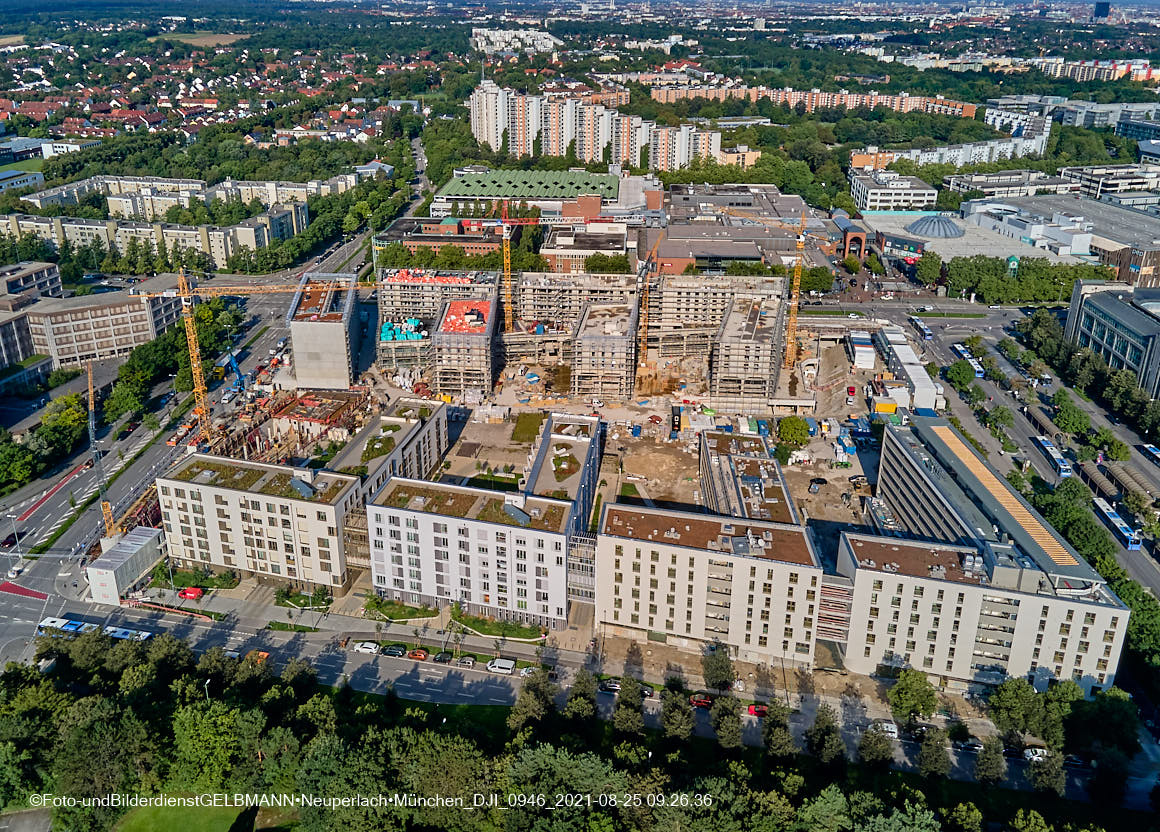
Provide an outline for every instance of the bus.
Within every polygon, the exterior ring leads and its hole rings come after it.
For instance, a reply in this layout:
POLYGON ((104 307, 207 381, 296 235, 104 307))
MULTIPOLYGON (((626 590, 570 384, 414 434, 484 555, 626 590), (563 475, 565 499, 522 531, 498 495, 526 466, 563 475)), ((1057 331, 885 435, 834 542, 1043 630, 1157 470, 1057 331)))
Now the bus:
POLYGON ((961 343, 952 344, 952 350, 960 359, 967 360, 971 360, 973 357, 970 351, 961 343))
MULTIPOLYGON (((38 624, 36 632, 37 636, 73 638, 79 635, 102 629, 99 624, 62 618, 49 617, 44 619, 38 624)), ((145 641, 153 636, 153 632, 109 625, 102 628, 105 634, 115 639, 124 640, 145 641)))
POLYGON ((974 372, 976 378, 983 378, 985 374, 985 370, 979 361, 973 358, 966 359, 974 372))
POLYGON ((1073 472, 1070 464, 1064 457, 1052 441, 1047 436, 1036 436, 1034 440, 1051 463, 1054 470, 1058 476, 1062 478, 1071 476, 1073 472))
POLYGON ((924 341, 928 341, 933 339, 933 334, 929 327, 925 323, 922 319, 916 316, 912 316, 910 320, 924 341))
POLYGON ((1150 444, 1141 445, 1143 455, 1150 461, 1160 467, 1160 448, 1150 444))
POLYGON ((1129 551, 1141 550, 1141 537, 1139 531, 1131 528, 1104 498, 1096 497, 1093 501, 1096 513, 1100 518, 1112 531, 1118 542, 1129 551))

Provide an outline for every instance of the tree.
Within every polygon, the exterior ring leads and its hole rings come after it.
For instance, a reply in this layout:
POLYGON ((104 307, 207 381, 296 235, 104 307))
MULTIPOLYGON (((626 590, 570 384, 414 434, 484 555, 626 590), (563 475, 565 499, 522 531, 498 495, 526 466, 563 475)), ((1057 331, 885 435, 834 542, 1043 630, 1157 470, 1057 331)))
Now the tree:
POLYGON ((1026 733, 1039 725, 1041 708, 1035 688, 1025 679, 1020 677, 1006 680, 993 689, 988 699, 988 706, 990 717, 998 729, 1005 734, 1021 734, 1026 733))
POLYGON ((1096 768, 1089 782, 1088 789, 1093 801, 1113 807, 1119 806, 1123 801, 1128 773, 1128 759, 1125 754, 1114 748, 1101 749, 1096 758, 1096 768))
POLYGON ((783 443, 798 448, 802 447, 809 442, 809 425, 803 418, 796 416, 785 416, 778 422, 778 438, 783 443))
POLYGON ((526 679, 508 717, 507 723, 510 730, 516 733, 529 723, 539 723, 549 711, 555 692, 555 687, 548 678, 546 669, 540 668, 531 676, 526 679))
POLYGON ((852 275, 856 275, 861 271, 862 265, 861 261, 854 255, 849 255, 842 260, 843 266, 848 273, 852 275))
POLYGON ((927 778, 945 777, 949 774, 951 767, 951 762, 947 748, 946 733, 941 729, 932 726, 925 732, 920 746, 918 760, 918 769, 920 776, 927 778))
POLYGON ((723 690, 731 687, 736 679, 736 674, 726 646, 719 642, 716 642, 704 651, 701 658, 702 670, 702 676, 706 686, 719 690, 723 690))
POLYGON ((925 251, 915 266, 915 276, 918 281, 925 285, 932 285, 940 279, 942 270, 942 261, 940 256, 936 253, 932 251, 925 251))
POLYGON ((665 736, 670 739, 681 741, 687 740, 692 734, 695 722, 692 708, 683 692, 667 690, 663 692, 661 719, 665 736))
POLYGON ((968 361, 961 359, 948 366, 944 373, 946 380, 952 387, 961 392, 965 391, 973 382, 975 378, 974 370, 968 361))
POLYGON ((1062 798, 1066 784, 1066 779, 1062 753, 1055 752, 1031 762, 1029 766, 1028 777, 1033 787, 1038 791, 1053 792, 1062 798))
POLYGON ((1002 782, 1007 777, 1007 764, 1004 754, 1003 741, 997 737, 989 737, 983 741, 983 747, 976 757, 974 765, 974 776, 977 781, 985 785, 992 785, 1002 782))
POLYGON ((763 745, 770 756, 779 759, 786 759, 798 753, 798 748, 789 726, 789 708, 780 702, 775 701, 767 704, 767 716, 763 719, 762 730, 763 745))
POLYGON ((721 696, 715 700, 710 711, 710 721, 716 734, 720 746, 725 749, 732 749, 742 747, 742 725, 740 715, 741 704, 734 696, 721 696))
POLYGON ((1010 824, 1010 832, 1052 832, 1052 829, 1038 812, 1031 810, 1019 809, 1010 824))
POLYGON ((807 751, 822 763, 828 765, 845 759, 846 749, 837 724, 837 715, 832 706, 823 702, 818 708, 814 721, 805 733, 805 738, 807 751))
POLYGON ((872 725, 863 732, 858 745, 858 756, 862 763, 872 768, 884 769, 888 767, 894 756, 894 748, 891 740, 878 726, 872 725))
POLYGON ((563 710, 563 714, 566 718, 577 721, 585 722, 594 718, 596 714, 597 684, 593 674, 585 668, 581 668, 576 673, 563 710))
POLYGON ((644 722, 642 708, 642 702, 643 696, 641 682, 631 677, 624 677, 621 682, 621 688, 618 694, 612 722, 615 730, 620 734, 639 735, 644 731, 644 722))
POLYGON ((951 810, 945 812, 945 818, 948 828, 948 832, 982 832, 983 814, 972 802, 958 804, 951 810))
POLYGON ((936 690, 923 672, 908 668, 902 670, 896 682, 886 694, 896 721, 903 722, 912 722, 921 717, 925 718, 932 714, 937 707, 938 699, 936 690))

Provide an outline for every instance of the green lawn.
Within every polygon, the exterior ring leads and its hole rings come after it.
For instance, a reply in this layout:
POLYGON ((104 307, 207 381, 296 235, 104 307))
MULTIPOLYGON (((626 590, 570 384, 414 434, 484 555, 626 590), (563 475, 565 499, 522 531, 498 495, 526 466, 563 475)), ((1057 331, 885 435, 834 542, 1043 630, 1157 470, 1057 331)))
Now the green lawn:
POLYGON ((128 813, 115 828, 119 832, 154 832, 161 829, 183 830, 181 832, 228 832, 243 811, 239 808, 221 807, 141 807, 128 813))
POLYGON ((305 633, 308 632, 319 632, 318 628, 308 626, 299 624, 292 624, 280 621, 269 621, 265 628, 274 631, 299 632, 305 633))
POLYGON ((539 435, 542 424, 547 417, 545 412, 521 412, 517 417, 516 423, 512 435, 512 441, 522 443, 532 443, 539 435))
POLYGON ((364 607, 367 611, 390 620, 403 620, 425 618, 433 618, 438 615, 437 611, 429 608, 412 607, 393 600, 376 597, 367 597, 364 607))
POLYGON ((543 631, 538 627, 526 626, 515 623, 490 619, 469 615, 453 607, 452 618, 475 632, 485 635, 522 639, 534 639, 541 636, 543 631))
POLYGON ((41 172, 45 163, 43 158, 34 158, 11 163, 0 167, 0 171, 15 170, 41 172))

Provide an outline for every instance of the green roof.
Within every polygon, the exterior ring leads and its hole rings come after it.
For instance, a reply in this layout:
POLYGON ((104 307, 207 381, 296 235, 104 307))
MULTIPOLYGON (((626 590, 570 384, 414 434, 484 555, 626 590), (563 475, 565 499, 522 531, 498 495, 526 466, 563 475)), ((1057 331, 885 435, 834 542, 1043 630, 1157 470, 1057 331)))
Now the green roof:
POLYGON ((506 198, 514 200, 557 199, 574 199, 580 195, 596 194, 607 200, 616 200, 619 188, 618 176, 610 174, 595 174, 582 171, 540 171, 497 170, 484 173, 472 173, 453 179, 439 191, 439 196, 446 198, 480 199, 489 198, 506 198))

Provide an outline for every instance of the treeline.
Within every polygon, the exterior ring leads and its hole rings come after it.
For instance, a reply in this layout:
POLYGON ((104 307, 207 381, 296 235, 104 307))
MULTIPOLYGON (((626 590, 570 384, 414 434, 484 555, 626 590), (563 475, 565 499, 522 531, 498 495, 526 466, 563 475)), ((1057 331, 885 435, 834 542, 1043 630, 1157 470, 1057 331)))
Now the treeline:
MULTIPOLYGON (((1131 610, 1127 642, 1127 659, 1154 698, 1160 694, 1160 602, 1145 588, 1131 578, 1115 559, 1116 546, 1107 530, 1095 520, 1089 509, 1090 495, 1081 483, 1082 495, 1074 494, 1075 486, 1069 485, 1051 502, 1039 496, 1041 512, 1096 569, 1131 610)), ((1085 395, 1091 395, 1126 424, 1151 441, 1160 437, 1160 403, 1139 387, 1134 374, 1127 370, 1111 370, 1100 356, 1067 340, 1057 318, 1045 310, 1037 310, 1033 315, 1018 322, 1017 328, 1031 355, 1024 354, 1025 360, 1042 360, 1052 367, 1066 383, 1085 395)))
POLYGON ((7 494, 27 484, 71 455, 87 429, 87 405, 78 393, 53 399, 44 409, 40 425, 18 443, 7 430, 0 428, 0 494, 7 494))
POLYGON ((922 745, 927 768, 920 785, 887 768, 895 749, 880 731, 867 731, 874 741, 860 745, 861 766, 849 766, 835 710, 823 703, 805 736, 806 757, 787 728, 788 708, 775 701, 763 726, 763 749, 742 749, 738 700, 723 695, 709 712, 720 741, 692 740, 695 716, 679 680, 662 691, 664 731, 645 732, 638 683, 625 678, 610 725, 597 717, 597 682, 587 670, 578 671, 564 706, 557 706, 556 689, 542 669, 526 680, 514 709, 448 708, 356 693, 348 686, 320 687, 311 664, 294 658, 276 675, 267 660, 229 658, 219 646, 196 657, 186 644, 166 634, 146 642, 116 642, 98 631, 71 640, 42 638, 36 657, 57 660, 48 676, 29 665, 10 664, 0 680, 0 805, 16 809, 38 792, 78 798, 74 805, 53 808, 58 828, 104 830, 116 825, 123 810, 79 799, 110 793, 300 793, 322 796, 409 793, 424 797, 461 798, 474 812, 449 804, 303 806, 296 819, 300 831, 445 829, 466 832, 521 829, 561 832, 577 830, 768 832, 799 829, 871 832, 979 832, 993 822, 1008 832, 1051 832, 1050 819, 1060 817, 1060 830, 1098 818, 1111 829, 1133 821, 1106 804, 1097 811, 997 789, 969 789, 949 782, 945 734, 934 728, 922 745), (580 796, 557 809, 557 795, 580 796))
POLYGON ((196 200, 188 207, 177 205, 171 206, 164 215, 164 221, 168 223, 187 225, 204 225, 227 226, 234 225, 263 213, 267 209, 257 197, 245 204, 238 196, 227 200, 216 198, 208 202, 196 200))
MULTIPOLYGON (((502 251, 498 249, 487 254, 468 256, 460 246, 443 245, 436 254, 435 249, 426 247, 420 248, 413 254, 401 243, 394 242, 376 251, 375 264, 380 268, 427 268, 461 270, 502 271, 503 267, 502 251)), ((536 272, 547 271, 548 264, 545 258, 535 252, 532 239, 536 234, 526 226, 519 242, 511 246, 511 266, 513 272, 531 271, 536 272)))
MULTIPOLYGON (((98 175, 122 175, 201 179, 212 185, 229 178, 237 180, 278 180, 302 182, 312 179, 324 179, 370 161, 387 149, 379 139, 372 139, 364 144, 353 142, 323 142, 313 139, 303 139, 294 144, 260 149, 244 140, 245 133, 262 125, 262 119, 254 118, 242 124, 203 129, 195 141, 188 143, 178 132, 136 133, 122 134, 103 141, 99 146, 45 160, 44 172, 46 183, 59 184, 98 175)), ((318 105, 316 100, 313 105, 303 108, 303 112, 312 112, 318 105)))
MULTIPOLYGON (((1006 258, 977 255, 970 257, 955 257, 946 262, 942 269, 949 295, 953 297, 968 297, 973 293, 985 304, 1007 304, 1027 302, 1060 302, 1070 299, 1073 283, 1078 280, 1110 279, 1114 277, 1112 270, 1101 265, 1053 263, 1042 257, 1023 257, 1019 259, 1017 274, 1013 279, 1010 275, 1006 258)), ((923 275, 928 276, 932 267, 925 262, 930 258, 936 266, 941 261, 935 252, 925 252, 920 261, 924 267, 923 275)))

